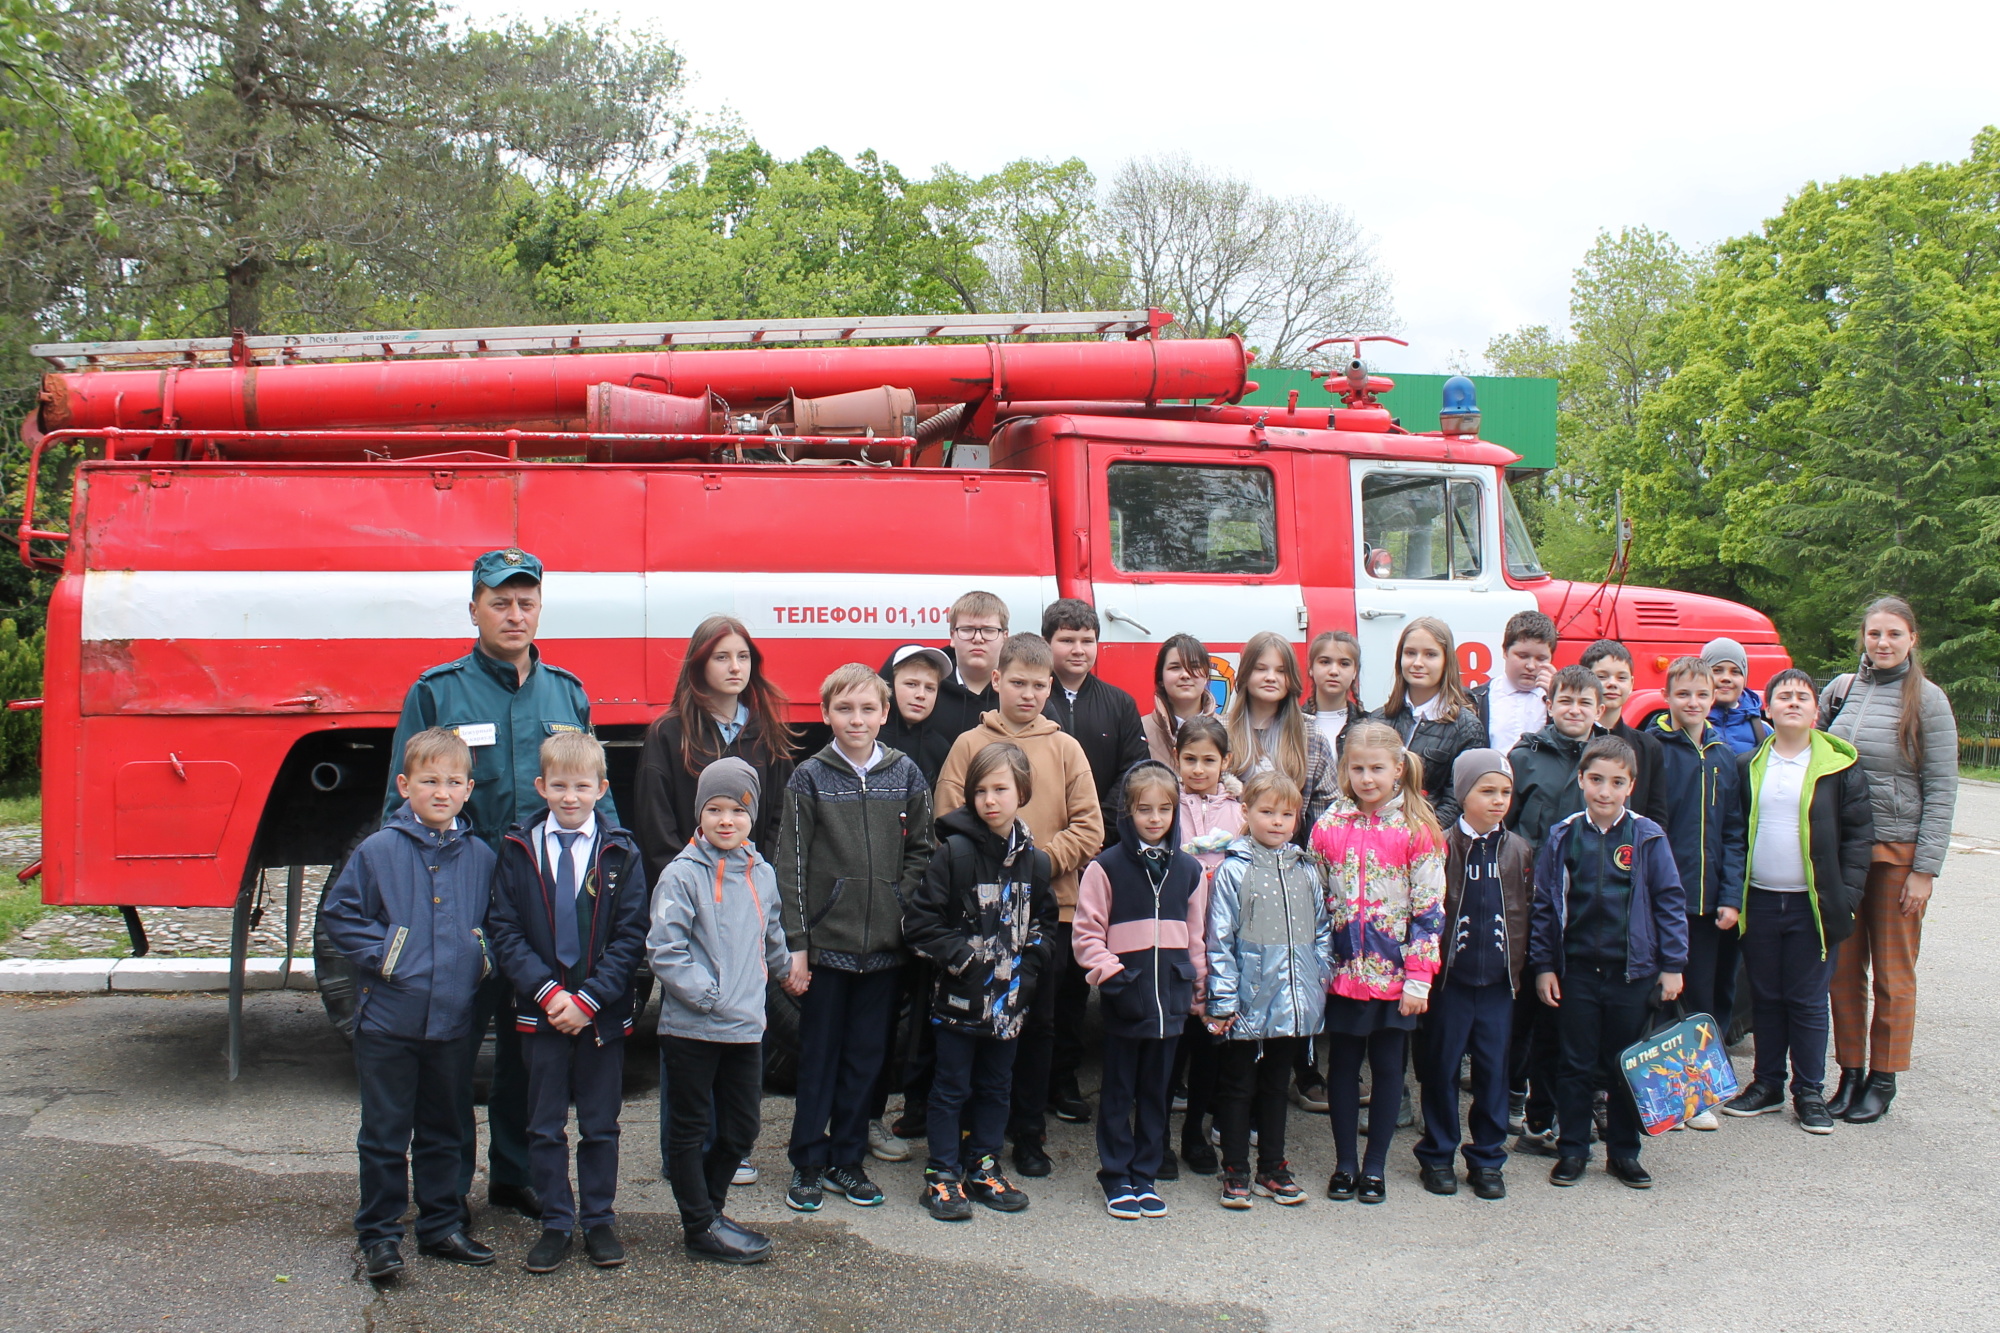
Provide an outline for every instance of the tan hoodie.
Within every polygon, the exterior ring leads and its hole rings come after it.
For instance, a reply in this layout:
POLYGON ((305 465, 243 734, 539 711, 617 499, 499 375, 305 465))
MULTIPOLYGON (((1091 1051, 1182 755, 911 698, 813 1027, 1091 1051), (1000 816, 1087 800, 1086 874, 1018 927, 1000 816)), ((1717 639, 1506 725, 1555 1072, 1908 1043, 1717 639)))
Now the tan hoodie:
POLYGON ((1038 846, 1050 856, 1053 868, 1052 886, 1064 923, 1074 919, 1081 868, 1103 849, 1104 829, 1092 773, 1082 746, 1053 720, 1041 715, 1017 730, 996 710, 982 714, 979 727, 958 736, 946 758, 936 783, 934 809, 942 815, 965 805, 964 779, 972 758, 984 747, 997 741, 1010 741, 1022 749, 1031 767, 1033 797, 1019 812, 1038 846))

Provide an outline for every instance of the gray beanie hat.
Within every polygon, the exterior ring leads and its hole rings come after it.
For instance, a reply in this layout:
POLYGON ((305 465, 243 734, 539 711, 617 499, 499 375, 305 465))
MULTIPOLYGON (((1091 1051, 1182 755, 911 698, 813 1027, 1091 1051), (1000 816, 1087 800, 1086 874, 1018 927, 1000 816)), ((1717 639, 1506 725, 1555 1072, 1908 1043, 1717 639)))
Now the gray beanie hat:
POLYGON ((1514 780, 1514 775, 1508 760, 1497 749, 1480 748, 1462 751, 1453 762, 1453 794, 1462 803, 1468 798, 1473 788, 1484 775, 1498 772, 1514 780))
POLYGON ((1746 651, 1737 640, 1727 637, 1717 637, 1705 644, 1700 655, 1702 662, 1710 666, 1725 662, 1733 663, 1747 676, 1749 667, 1746 651))
POLYGON ((726 796, 740 802, 751 816, 755 817, 760 791, 760 782, 755 769, 741 758, 725 757, 714 761, 704 768, 698 780, 695 804, 697 815, 712 798, 726 796))

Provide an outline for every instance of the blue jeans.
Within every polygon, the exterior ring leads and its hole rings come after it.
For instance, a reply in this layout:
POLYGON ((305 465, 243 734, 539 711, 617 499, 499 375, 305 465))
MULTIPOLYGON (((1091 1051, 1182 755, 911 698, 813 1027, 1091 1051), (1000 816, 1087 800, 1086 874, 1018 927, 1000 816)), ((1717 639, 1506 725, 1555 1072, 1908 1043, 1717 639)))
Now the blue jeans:
POLYGON ((402 1219, 409 1203, 412 1178, 419 1212, 416 1231, 424 1244, 441 1240, 467 1224, 458 1178, 462 1137, 457 1108, 471 1097, 471 1045, 464 1040, 428 1041, 356 1030, 353 1045, 361 1105, 361 1121, 357 1139, 360 1202, 353 1222, 361 1245, 404 1238, 402 1219))
POLYGON ((1748 894, 1742 944, 1752 995, 1755 1048, 1754 1079, 1772 1089, 1784 1086, 1789 1055, 1792 1094, 1823 1091, 1829 1030, 1829 990, 1836 949, 1822 959, 1820 933, 1808 892, 1774 892, 1753 887, 1748 894))

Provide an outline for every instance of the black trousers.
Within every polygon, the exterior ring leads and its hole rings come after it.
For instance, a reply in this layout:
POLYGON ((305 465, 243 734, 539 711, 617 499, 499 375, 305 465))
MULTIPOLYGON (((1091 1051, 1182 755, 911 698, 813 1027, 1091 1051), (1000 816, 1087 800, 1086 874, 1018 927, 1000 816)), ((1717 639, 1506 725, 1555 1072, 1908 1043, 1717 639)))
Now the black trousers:
MULTIPOLYGON (((490 1026, 495 1032, 495 1066, 488 1099, 488 1184, 523 1187, 531 1184, 527 1132, 528 1110, 527 1075, 515 1018, 515 995, 511 984, 497 971, 482 983, 475 997, 473 1031, 467 1039, 469 1071, 490 1026)), ((477 1128, 470 1075, 457 1107, 461 1137, 458 1193, 469 1195, 477 1164, 477 1128)))
POLYGON ((1179 1034, 1162 1039, 1125 1038, 1106 1034, 1103 1056, 1103 1067, 1096 1135, 1100 1161, 1098 1177, 1108 1199, 1128 1192, 1151 1191, 1167 1146, 1174 1054, 1179 1034))
POLYGON ((1405 1083, 1404 1074, 1410 1031, 1398 1028, 1383 1028, 1364 1037, 1335 1032, 1323 1034, 1329 1046, 1328 1100, 1330 1121, 1336 1149, 1336 1167, 1340 1171, 1378 1177, 1384 1175, 1388 1150, 1396 1130, 1405 1083), (1359 1072, 1365 1058, 1370 1068, 1371 1088, 1365 1157, 1361 1155, 1359 1144, 1361 1118, 1359 1072))
POLYGON ((1028 1141, 1039 1143, 1045 1139, 1060 984, 1050 984, 1064 969, 1074 965, 1071 956, 1072 925, 1065 923, 1058 928, 1050 964, 1039 978, 1023 1022, 1013 1074, 1008 1136, 1017 1142, 1028 1141))
POLYGON ((1285 1146, 1288 1110, 1287 1085, 1297 1061, 1297 1048, 1306 1038, 1280 1037, 1262 1040, 1222 1040, 1218 1061, 1218 1091, 1215 1114, 1221 1142, 1221 1158, 1224 1170, 1247 1171, 1249 1164, 1249 1137, 1253 1119, 1258 1133, 1257 1167, 1260 1172, 1284 1165, 1286 1158, 1285 1146))
POLYGON ((1741 947, 1751 987, 1755 1038, 1755 1081, 1774 1088, 1784 1086, 1789 1056, 1792 1094, 1823 1091, 1829 1032, 1829 988, 1838 945, 1822 960, 1820 932, 1808 892, 1776 892, 1750 888, 1741 947))
POLYGON ((789 1152, 794 1168, 814 1174, 830 1166, 860 1163, 868 1153, 867 1132, 873 1090, 884 1061, 889 1018, 901 980, 900 967, 864 974, 815 966, 807 992, 801 997, 799 1074, 789 1152))
POLYGON ((1073 924, 1059 924, 1056 952, 1058 962, 1044 984, 1054 983, 1055 999, 1053 1018, 1053 1038, 1048 1085, 1051 1090, 1076 1086, 1085 1055, 1084 1033, 1091 991, 1087 972, 1075 961, 1073 951, 1073 924))
POLYGON ((1190 1014, 1184 1025, 1175 1049, 1173 1086, 1184 1088, 1187 1105, 1182 1128, 1182 1144, 1200 1141, 1205 1132, 1207 1119, 1214 1107, 1217 1098, 1221 1040, 1208 1032, 1204 1018, 1190 1014))
POLYGON ((883 1067, 870 1094, 870 1119, 885 1119, 890 1095, 901 1092, 905 1098, 905 1113, 927 1102, 934 1048, 930 1041, 928 1015, 933 967, 928 961, 914 957, 903 967, 898 993, 890 1008, 883 1067))
POLYGON ((357 1148, 360 1199, 353 1224, 361 1245, 404 1238, 403 1216, 410 1201, 412 1177, 418 1207, 417 1230, 420 1242, 441 1240, 467 1224, 459 1182, 461 1131, 457 1112, 462 1100, 470 1101, 472 1047, 465 1040, 427 1041, 356 1030, 353 1044, 361 1106, 357 1148))
POLYGON ((1003 1148, 1003 1135, 1009 1110, 1013 1068, 1018 1055, 1019 1039, 1004 1040, 952 1030, 933 1024, 935 1061, 928 1102, 928 1169, 958 1177, 986 1156, 998 1156, 1003 1148))
POLYGON ((1624 1161, 1638 1158, 1643 1137, 1639 1117, 1618 1065, 1620 1051, 1643 1037, 1652 1013, 1652 1000, 1660 980, 1656 975, 1625 981, 1623 965, 1593 966, 1570 959, 1560 980, 1561 995, 1557 1013, 1559 1049, 1557 1095, 1560 1156, 1591 1157, 1592 1103, 1598 1086, 1610 1088, 1606 1145, 1608 1155, 1624 1161))
POLYGON ((1428 1066, 1420 1080, 1425 1134, 1414 1151, 1421 1164, 1450 1167, 1461 1144, 1456 1073, 1464 1055, 1471 1054, 1473 1103, 1469 1118, 1472 1140, 1462 1148, 1469 1169, 1500 1169, 1506 1161, 1509 1038, 1515 1011, 1514 998, 1507 980, 1483 986, 1463 985, 1448 977, 1444 984, 1432 988, 1426 1048, 1428 1066))
POLYGON ((757 1139, 761 1122, 762 1047, 760 1042, 719 1043, 662 1034, 658 1037, 668 1080, 663 1090, 663 1106, 669 1125, 668 1173, 687 1237, 705 1232, 723 1210, 735 1169, 757 1139))
POLYGON ((553 1032, 522 1034, 522 1048, 528 1076, 530 1174, 542 1204, 541 1225, 546 1230, 573 1232, 580 1221, 584 1229, 613 1223, 618 1169, 625 1039, 618 1037, 599 1045, 593 1032, 589 1029, 575 1037, 553 1032), (577 1109, 576 1188, 572 1193, 566 1125, 571 1104, 577 1109))
POLYGON ((1736 929, 1723 931, 1712 916, 1689 917, 1689 954, 1681 1003, 1688 1014, 1707 1012, 1717 1020, 1718 1032, 1726 1034, 1731 1026, 1737 989, 1740 937, 1736 929))
POLYGON ((1528 1129, 1539 1132, 1550 1128, 1556 1119, 1555 1090, 1558 1042, 1554 1010, 1540 1001, 1529 978, 1524 978, 1524 984, 1514 998, 1509 1046, 1510 1092, 1527 1096, 1525 1119, 1528 1129))

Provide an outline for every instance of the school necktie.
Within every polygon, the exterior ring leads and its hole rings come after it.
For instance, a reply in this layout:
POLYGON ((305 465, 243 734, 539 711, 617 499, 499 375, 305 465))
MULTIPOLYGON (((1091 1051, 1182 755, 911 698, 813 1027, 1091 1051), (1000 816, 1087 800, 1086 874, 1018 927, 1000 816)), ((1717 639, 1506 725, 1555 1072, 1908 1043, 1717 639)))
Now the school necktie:
POLYGON ((576 916, 577 880, 572 850, 582 831, 557 830, 553 834, 561 845, 556 867, 557 909, 555 913, 556 960, 566 969, 573 967, 580 961, 581 953, 576 916))

